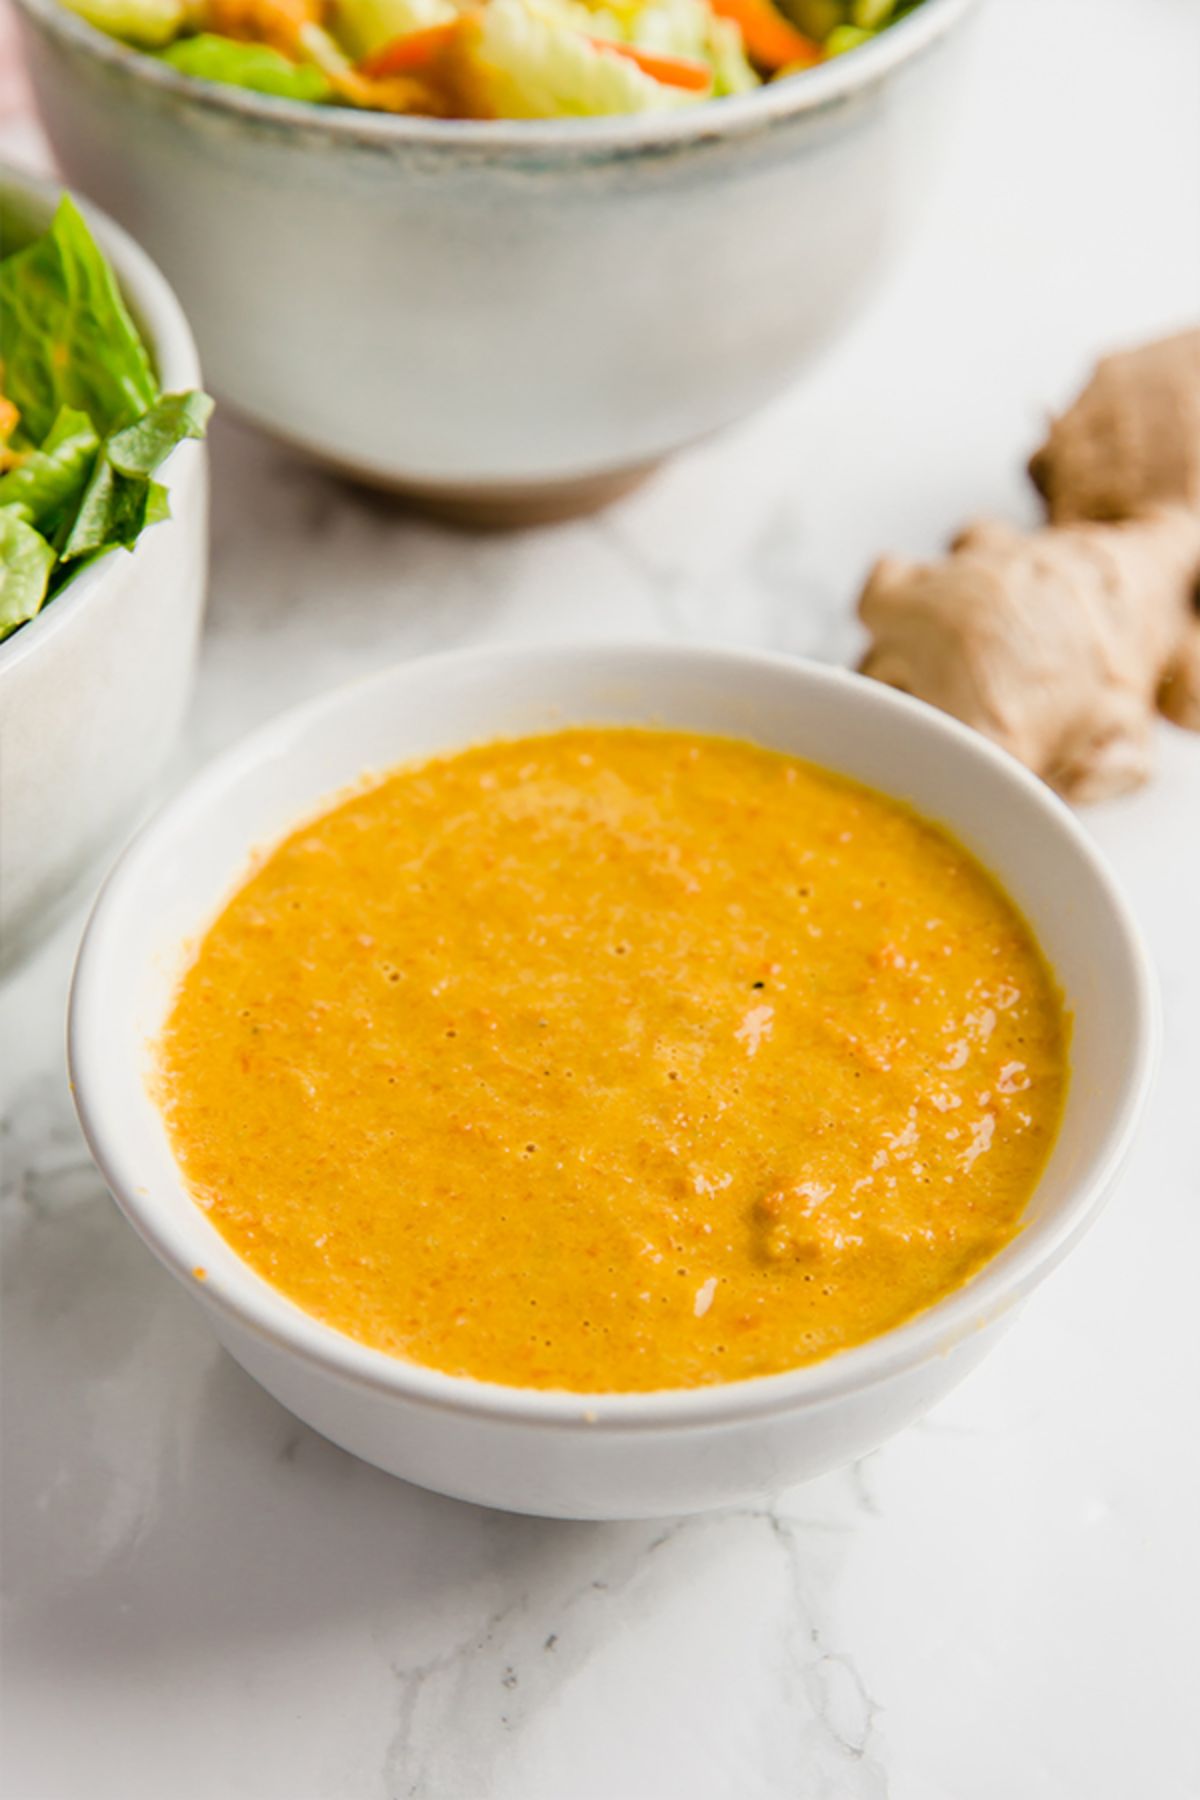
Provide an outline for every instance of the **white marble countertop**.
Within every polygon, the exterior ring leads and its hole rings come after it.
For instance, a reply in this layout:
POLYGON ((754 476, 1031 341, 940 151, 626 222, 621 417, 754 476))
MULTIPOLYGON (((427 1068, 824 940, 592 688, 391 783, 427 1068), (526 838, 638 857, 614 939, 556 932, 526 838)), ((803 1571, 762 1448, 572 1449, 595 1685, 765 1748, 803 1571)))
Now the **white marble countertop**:
MULTIPOLYGON (((1200 740, 1164 730, 1158 784, 1086 818, 1130 890, 1166 987, 1166 1064, 1138 1151, 1105 1218, 987 1362, 939 1411, 852 1470, 782 1495, 769 1509, 663 1524, 569 1525, 494 1515, 413 1490, 357 1463, 297 1424, 220 1353, 194 1309, 119 1220, 89 1165, 69 1107, 61 1053, 63 1003, 78 918, 0 996, 6 1129, 3 1270, 4 1794, 11 1800, 776 1800, 1192 1800, 1200 1794, 1200 1345, 1195 1276, 1200 1264, 1200 740)), ((1021 468, 1047 405, 1068 395, 1099 348, 1182 322, 1200 303, 1200 16, 1192 0, 1004 0, 987 17, 953 161, 921 242, 879 303, 812 377, 753 424, 685 459, 603 518, 537 534, 464 540, 394 514, 225 421, 214 429, 214 580, 199 692, 175 776, 264 717, 384 658, 472 642, 644 635, 771 645, 838 659, 854 653, 851 599, 866 562, 882 547, 929 551, 973 511, 1034 516, 1021 468)), ((0 79, 1 148, 37 159, 40 145, 0 79)))

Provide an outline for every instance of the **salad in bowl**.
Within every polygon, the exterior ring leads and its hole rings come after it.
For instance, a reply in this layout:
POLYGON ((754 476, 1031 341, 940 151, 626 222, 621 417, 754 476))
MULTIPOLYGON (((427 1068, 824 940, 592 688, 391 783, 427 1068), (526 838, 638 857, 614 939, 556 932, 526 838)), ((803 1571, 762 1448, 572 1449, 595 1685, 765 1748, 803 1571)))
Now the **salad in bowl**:
POLYGON ((656 112, 746 92, 855 49, 920 4, 919 0, 733 0, 65 0, 72 10, 106 33, 157 57, 180 73, 281 98, 394 113, 453 118, 549 119, 656 112))
POLYGON ((130 551, 145 529, 170 517, 168 490, 154 474, 182 440, 202 437, 213 402, 199 390, 163 394, 147 348, 123 299, 112 269, 71 197, 62 195, 47 230, 0 260, 0 321, 5 351, 0 367, 0 642, 24 625, 96 560, 118 546, 130 551))
POLYGON ((108 218, 51 183, 0 165, 0 785, 0 981, 52 930, 105 850, 135 818, 176 740, 190 689, 203 603, 207 561, 207 462, 203 434, 210 409, 191 332, 174 293, 143 251, 108 218))
POLYGON ((106 32, 59 0, 15 0, 25 57, 43 124, 61 170, 129 227, 161 264, 190 315, 213 390, 224 406, 333 469, 455 523, 505 528, 577 516, 624 494, 668 456, 775 398, 883 289, 882 276, 907 241, 940 170, 962 95, 975 0, 925 0, 906 12, 814 15, 798 0, 796 21, 762 10, 788 34, 822 28, 821 61, 793 77, 764 80, 735 21, 738 56, 721 79, 729 96, 707 100, 646 73, 691 42, 730 43, 718 11, 735 0, 488 0, 462 11, 455 0, 329 0, 321 18, 274 12, 275 42, 248 36, 262 6, 306 8, 316 0, 70 0, 109 13, 106 32), (237 57, 243 79, 301 81, 316 101, 181 72, 180 58, 215 75, 237 57), (374 109, 384 81, 392 104, 449 106, 466 89, 477 111, 461 118, 374 109), (131 44, 133 7, 162 9, 131 44), (845 26, 877 35, 843 55, 845 26), (339 105, 329 68, 360 100, 339 105), (733 68, 758 85, 732 93, 733 68), (618 29, 639 58, 613 50, 618 29))

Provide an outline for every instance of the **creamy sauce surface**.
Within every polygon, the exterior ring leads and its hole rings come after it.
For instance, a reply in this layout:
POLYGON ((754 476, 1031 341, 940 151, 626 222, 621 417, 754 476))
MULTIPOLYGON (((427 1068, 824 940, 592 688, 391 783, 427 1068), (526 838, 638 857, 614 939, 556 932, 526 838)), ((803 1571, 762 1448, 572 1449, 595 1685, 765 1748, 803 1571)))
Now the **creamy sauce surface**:
POLYGON ((177 1158, 196 1200, 243 1260, 310 1313, 367 1344, 442 1370, 518 1385, 593 1391, 695 1386, 809 1363, 889 1329, 959 1285, 1013 1237, 1055 1137, 1067 1080, 1067 1027, 1058 993, 1026 925, 992 879, 947 835, 899 804, 803 762, 729 739, 598 727, 494 744, 398 771, 296 831, 259 866, 207 933, 183 981, 159 1048, 158 1090, 177 1158))

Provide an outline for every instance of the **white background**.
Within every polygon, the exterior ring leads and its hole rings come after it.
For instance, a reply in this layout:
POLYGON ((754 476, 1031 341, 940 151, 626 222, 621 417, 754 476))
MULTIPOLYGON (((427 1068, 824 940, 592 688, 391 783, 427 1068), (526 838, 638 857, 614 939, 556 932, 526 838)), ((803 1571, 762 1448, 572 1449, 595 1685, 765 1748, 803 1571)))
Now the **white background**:
MULTIPOLYGON (((1166 991, 1166 1064, 1141 1144, 1108 1214, 983 1368, 930 1418, 854 1469, 782 1496, 772 1509, 663 1525, 585 1526, 501 1517, 419 1493, 356 1463, 299 1426, 220 1354, 189 1303, 118 1221, 85 1157, 66 1094, 60 1027, 76 919, 0 998, 5 1148, 3 1352, 4 1800, 850 1800, 1196 1800, 1200 1792, 1200 1305, 1200 740, 1164 730, 1155 788, 1087 817, 1129 887, 1166 991)), ((872 312, 804 384, 748 427, 684 460, 606 517, 540 534, 466 541, 399 517, 224 421, 214 429, 215 574, 200 690, 175 776, 267 715, 383 659, 465 643, 640 635, 770 645, 844 660, 857 648, 850 604, 866 564, 882 548, 930 552, 972 512, 1035 516, 1021 469, 1047 407, 1068 397, 1099 349, 1185 322, 1200 310, 1200 9, 1193 0, 994 0, 980 34, 960 127, 925 234, 872 312)), ((0 81, 8 149, 36 159, 37 135, 13 115, 16 85, 0 81)))

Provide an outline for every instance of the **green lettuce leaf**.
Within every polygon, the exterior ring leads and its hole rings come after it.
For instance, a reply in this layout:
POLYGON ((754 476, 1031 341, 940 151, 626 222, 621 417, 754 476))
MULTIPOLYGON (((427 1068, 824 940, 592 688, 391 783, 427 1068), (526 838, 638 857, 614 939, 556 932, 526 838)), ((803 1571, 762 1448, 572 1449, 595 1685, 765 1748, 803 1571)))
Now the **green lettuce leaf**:
POLYGON ((109 546, 132 547, 145 526, 150 484, 147 476, 125 476, 102 455, 77 511, 57 546, 59 558, 64 564, 109 546))
POLYGON ((848 10, 848 0, 782 0, 781 8, 804 33, 820 42, 824 42, 836 27, 846 22, 848 10))
POLYGON ((102 446, 74 517, 56 546, 64 564, 111 545, 132 546, 144 528, 164 518, 165 490, 149 478, 175 447, 186 438, 202 438, 212 407, 211 399, 199 392, 162 396, 141 418, 108 438, 102 446))
POLYGON ((55 558, 54 548, 15 509, 5 508, 0 511, 0 639, 5 638, 37 613, 45 597, 55 558))
POLYGON ((852 25, 866 32, 875 32, 885 27, 895 10, 896 0, 853 0, 850 19, 852 25))
POLYGON ((105 445, 105 453, 116 468, 129 475, 152 473, 178 444, 186 438, 202 439, 214 404, 206 394, 196 391, 161 396, 141 418, 113 435, 105 445))
POLYGON ((87 415, 64 406, 40 448, 24 454, 19 464, 0 476, 0 507, 17 511, 22 518, 48 536, 52 534, 59 517, 76 503, 88 482, 100 442, 87 415))
MULTIPOLYGON (((47 598, 53 598, 96 561, 118 547, 117 541, 102 542, 98 547, 82 551, 66 562, 59 556, 50 577, 47 598)), ((151 479, 147 484, 142 511, 142 532, 156 524, 164 522, 172 517, 167 487, 151 479)))
POLYGON ((69 8, 102 32, 143 48, 154 49, 171 41, 186 23, 187 11, 185 0, 64 0, 69 8))
POLYGON ((231 85, 274 96, 313 102, 328 100, 332 92, 330 84, 320 70, 310 65, 297 65, 281 53, 266 45, 235 40, 214 34, 203 33, 196 36, 181 39, 161 53, 161 59, 181 73, 210 81, 231 85))
POLYGON ((829 35, 824 46, 827 55, 832 58, 846 53, 871 40, 876 34, 873 30, 847 24, 836 27, 829 35))
POLYGON ((171 513, 168 489, 162 484, 155 481, 150 481, 145 514, 145 527, 170 520, 171 513))
POLYGON ((152 475, 182 440, 203 437, 213 402, 201 392, 161 395, 147 353, 119 293, 112 273, 74 204, 64 195, 49 231, 0 263, 0 338, 4 350, 3 386, 21 416, 11 442, 17 459, 0 477, 0 639, 24 623, 92 562, 117 546, 132 548, 143 530, 170 517, 167 490, 152 475))
POLYGON ((137 419, 155 400, 158 389, 145 349, 120 295, 113 274, 74 203, 64 195, 50 230, 0 264, 0 334, 4 338, 5 392, 20 411, 22 440, 40 446, 63 407, 86 413, 103 436, 137 419))

